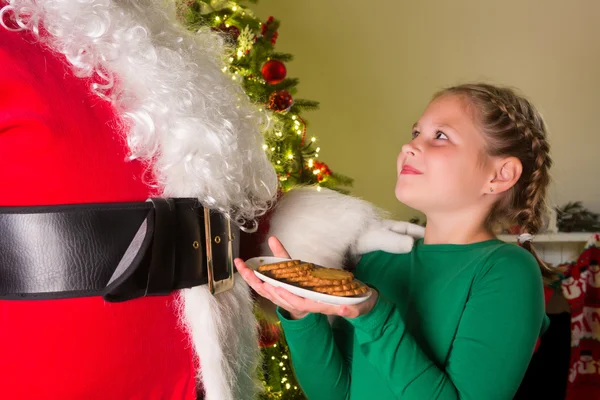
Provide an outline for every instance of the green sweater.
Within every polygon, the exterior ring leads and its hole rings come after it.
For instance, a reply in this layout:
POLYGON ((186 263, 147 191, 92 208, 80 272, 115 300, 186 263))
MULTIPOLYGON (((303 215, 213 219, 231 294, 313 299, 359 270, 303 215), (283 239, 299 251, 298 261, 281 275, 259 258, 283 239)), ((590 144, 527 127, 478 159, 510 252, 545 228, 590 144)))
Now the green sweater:
POLYGON ((374 308, 367 314, 354 319, 337 318, 331 326, 323 314, 310 314, 300 320, 290 320, 286 310, 277 310, 289 345, 293 366, 300 385, 310 400, 366 400, 407 399, 412 400, 447 399, 502 400, 511 399, 518 388, 530 361, 537 338, 547 327, 549 321, 544 312, 543 285, 540 271, 533 256, 520 247, 496 239, 467 245, 426 245, 419 239, 410 254, 371 253, 363 256, 355 272, 356 278, 378 289, 380 296, 374 308))

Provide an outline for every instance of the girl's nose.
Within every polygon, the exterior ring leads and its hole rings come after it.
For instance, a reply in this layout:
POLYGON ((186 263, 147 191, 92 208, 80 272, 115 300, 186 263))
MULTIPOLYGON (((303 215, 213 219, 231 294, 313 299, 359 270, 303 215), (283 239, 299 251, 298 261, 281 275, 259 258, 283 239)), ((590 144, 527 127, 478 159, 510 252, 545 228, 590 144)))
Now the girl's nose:
POLYGON ((414 145, 413 141, 412 141, 403 145, 401 149, 403 154, 415 156, 418 151, 417 147, 414 145))

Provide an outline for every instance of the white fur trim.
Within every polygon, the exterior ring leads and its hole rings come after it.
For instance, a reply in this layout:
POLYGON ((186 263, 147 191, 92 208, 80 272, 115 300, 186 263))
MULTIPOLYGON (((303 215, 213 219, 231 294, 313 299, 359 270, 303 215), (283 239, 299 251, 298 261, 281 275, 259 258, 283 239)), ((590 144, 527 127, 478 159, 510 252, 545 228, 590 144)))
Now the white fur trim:
MULTIPOLYGON (((381 219, 387 214, 369 202, 327 189, 317 190, 311 187, 292 189, 281 197, 271 217, 268 236, 276 236, 286 248, 292 257, 332 268, 342 268, 348 256, 354 260, 362 254, 377 250, 382 250, 395 253, 405 253, 411 250, 414 240, 407 233, 417 236, 422 233, 422 228, 408 223, 381 219)), ((266 243, 262 247, 263 255, 271 254, 266 243)))

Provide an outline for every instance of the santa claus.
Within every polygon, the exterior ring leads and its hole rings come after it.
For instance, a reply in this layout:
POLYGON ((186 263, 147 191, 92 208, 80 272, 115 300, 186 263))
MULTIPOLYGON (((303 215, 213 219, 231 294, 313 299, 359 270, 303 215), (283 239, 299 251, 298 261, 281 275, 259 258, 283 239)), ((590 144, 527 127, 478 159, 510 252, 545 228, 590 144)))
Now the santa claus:
MULTIPOLYGON (((259 356, 252 299, 243 279, 234 280, 232 261, 239 243, 239 228, 251 230, 273 201, 278 181, 263 151, 259 117, 238 86, 221 72, 223 50, 220 36, 207 30, 191 34, 175 23, 173 5, 150 0, 0 0, 0 327, 0 399, 186 399, 233 400, 254 398, 260 387, 255 379, 259 356)), ((351 243, 378 244, 379 240, 358 240, 355 231, 335 246, 340 257, 351 243)), ((371 228, 379 219, 367 211, 369 224, 355 224, 379 235, 390 226, 371 228)), ((404 252, 413 243, 410 239, 397 245, 404 252)))

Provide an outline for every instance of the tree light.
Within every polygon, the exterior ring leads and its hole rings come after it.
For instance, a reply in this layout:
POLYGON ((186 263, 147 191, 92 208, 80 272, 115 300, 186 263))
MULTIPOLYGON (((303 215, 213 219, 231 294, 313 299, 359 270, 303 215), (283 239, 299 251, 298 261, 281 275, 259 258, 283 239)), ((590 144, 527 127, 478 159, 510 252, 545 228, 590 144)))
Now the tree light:
POLYGON ((312 137, 311 140, 313 142, 317 141, 316 140, 316 137, 312 137))

